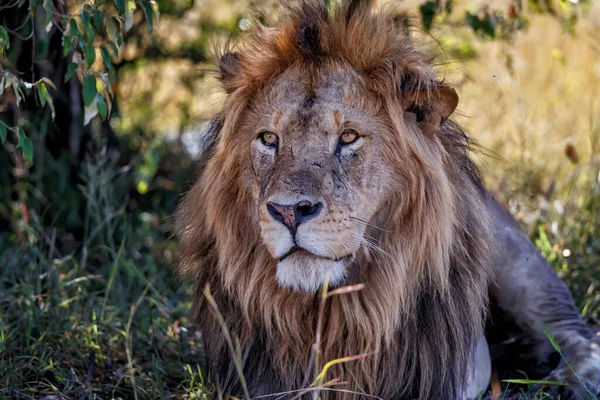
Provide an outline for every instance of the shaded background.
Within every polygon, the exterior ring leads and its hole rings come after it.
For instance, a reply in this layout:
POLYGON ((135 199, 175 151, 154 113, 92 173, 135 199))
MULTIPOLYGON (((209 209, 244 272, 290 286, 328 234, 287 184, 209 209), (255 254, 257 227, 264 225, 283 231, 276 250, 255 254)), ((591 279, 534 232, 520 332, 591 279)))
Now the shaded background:
MULTIPOLYGON (((224 100, 214 77, 214 48, 231 38, 234 42, 252 22, 250 8, 275 14, 278 2, 269 0, 170 0, 127 2, 119 30, 124 40, 115 53, 104 54, 115 32, 107 32, 108 20, 93 21, 89 35, 84 20, 75 18, 83 37, 66 51, 63 37, 70 16, 80 16, 86 3, 93 19, 95 10, 119 17, 119 2, 41 1, 0 0, 0 26, 4 26, 11 45, 0 59, 0 80, 10 71, 26 83, 48 78, 57 88, 48 87, 56 112, 55 119, 39 93, 25 93, 17 104, 18 90, 8 84, 0 97, 0 120, 8 132, 0 152, 0 398, 37 398, 207 398, 211 388, 203 376, 200 337, 188 321, 189 295, 170 269, 178 251, 171 235, 172 215, 180 195, 191 177, 206 123, 224 100), (86 76, 95 75, 93 92, 109 105, 110 115, 94 114, 86 93, 86 76), (80 57, 84 60, 68 81, 63 78, 80 57), (147 2, 152 8, 153 33, 149 35, 147 2), (31 141, 31 158, 19 127, 31 141), (31 9, 40 9, 32 18, 31 9)), ((439 74, 456 87, 461 99, 456 118, 486 150, 474 155, 482 168, 488 185, 516 217, 571 290, 585 319, 594 325, 600 316, 600 10, 599 1, 426 1, 389 2, 422 47, 439 55, 439 74)))

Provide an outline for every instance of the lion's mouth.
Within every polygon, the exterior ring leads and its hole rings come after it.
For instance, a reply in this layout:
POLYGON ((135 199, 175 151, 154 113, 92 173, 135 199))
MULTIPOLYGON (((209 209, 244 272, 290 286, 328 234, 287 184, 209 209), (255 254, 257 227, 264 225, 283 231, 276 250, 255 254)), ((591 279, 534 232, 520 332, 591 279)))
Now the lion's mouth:
POLYGON ((279 258, 279 262, 283 261, 291 255, 297 253, 304 253, 307 255, 317 258, 334 261, 337 262, 346 259, 350 258, 354 255, 351 254, 345 255, 341 257, 337 258, 333 258, 317 255, 297 245, 294 245, 289 251, 279 258))

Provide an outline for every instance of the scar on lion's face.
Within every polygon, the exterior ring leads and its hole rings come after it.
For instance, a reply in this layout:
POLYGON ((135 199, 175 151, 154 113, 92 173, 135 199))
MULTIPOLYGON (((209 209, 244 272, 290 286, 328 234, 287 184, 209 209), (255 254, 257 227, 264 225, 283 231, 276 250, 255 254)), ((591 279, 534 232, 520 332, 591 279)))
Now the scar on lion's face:
POLYGON ((348 69, 340 68, 321 77, 309 87, 302 79, 302 73, 293 69, 287 71, 254 99, 245 118, 242 130, 249 145, 252 163, 254 196, 260 223, 261 237, 273 258, 278 259, 277 280, 281 286, 313 292, 322 285, 328 272, 331 284, 340 284, 346 276, 349 265, 362 246, 368 246, 367 227, 381 205, 377 199, 385 198, 385 190, 389 185, 390 172, 383 160, 382 111, 375 97, 368 94, 360 77, 348 69))

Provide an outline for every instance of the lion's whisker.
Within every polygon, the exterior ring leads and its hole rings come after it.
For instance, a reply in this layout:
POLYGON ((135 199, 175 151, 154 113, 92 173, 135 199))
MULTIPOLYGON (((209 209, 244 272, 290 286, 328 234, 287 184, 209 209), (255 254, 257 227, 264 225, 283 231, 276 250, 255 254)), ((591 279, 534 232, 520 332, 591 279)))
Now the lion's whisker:
POLYGON ((387 257, 391 260, 393 260, 393 257, 391 255, 378 245, 374 238, 370 238, 368 235, 360 236, 354 235, 350 238, 353 240, 353 244, 359 246, 363 245, 374 252, 374 253, 378 253, 383 255, 387 257))
POLYGON ((369 223, 359 218, 358 218, 351 216, 349 218, 350 223, 351 222, 352 222, 367 226, 378 230, 384 232, 389 233, 393 233, 390 231, 385 229, 369 223))

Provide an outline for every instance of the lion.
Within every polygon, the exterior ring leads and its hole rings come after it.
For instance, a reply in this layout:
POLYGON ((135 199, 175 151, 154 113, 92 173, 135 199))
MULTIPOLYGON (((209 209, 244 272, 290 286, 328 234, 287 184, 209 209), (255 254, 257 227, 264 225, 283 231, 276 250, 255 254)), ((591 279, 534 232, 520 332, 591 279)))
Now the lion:
POLYGON ((432 58, 417 49, 391 14, 373 10, 369 0, 349 0, 330 8, 323 1, 308 0, 286 3, 279 21, 257 23, 247 34, 239 51, 226 50, 220 59, 219 79, 227 95, 222 111, 213 119, 198 174, 177 210, 176 224, 180 242, 180 273, 188 277, 194 288, 193 317, 202 331, 209 373, 221 396, 305 395, 324 361, 339 360, 327 371, 328 387, 320 389, 319 398, 343 399, 366 395, 387 399, 441 399, 472 398, 486 390, 491 376, 490 351, 506 344, 509 319, 528 340, 529 353, 537 364, 550 360, 553 352, 545 330, 550 331, 565 357, 546 375, 572 383, 584 382, 589 391, 597 391, 600 378, 600 352, 597 339, 580 317, 569 292, 510 215, 485 188, 477 166, 469 156, 474 141, 450 118, 458 104, 458 93, 435 75, 432 58), (361 284, 348 292, 322 300, 321 291, 361 284), (316 357, 322 364, 313 366, 316 357))

